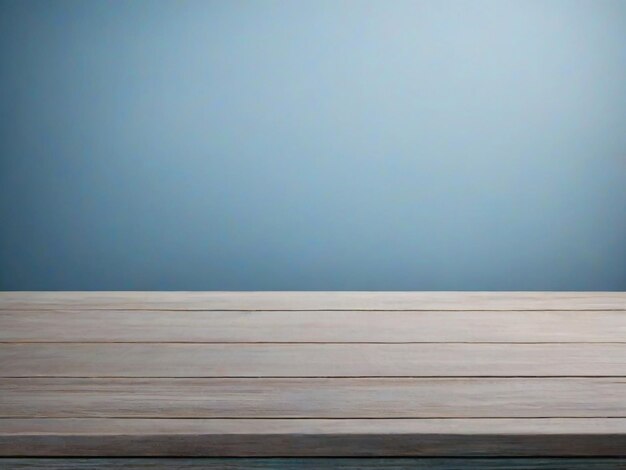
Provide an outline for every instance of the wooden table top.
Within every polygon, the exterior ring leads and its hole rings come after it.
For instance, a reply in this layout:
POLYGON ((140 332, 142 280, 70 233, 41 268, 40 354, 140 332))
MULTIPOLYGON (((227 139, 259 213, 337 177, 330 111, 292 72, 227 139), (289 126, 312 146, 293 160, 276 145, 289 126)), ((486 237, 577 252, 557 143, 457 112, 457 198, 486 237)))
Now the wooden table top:
POLYGON ((626 293, 439 292, 1 292, 0 297, 0 456, 300 456, 454 456, 477 457, 510 456, 626 456, 626 293))

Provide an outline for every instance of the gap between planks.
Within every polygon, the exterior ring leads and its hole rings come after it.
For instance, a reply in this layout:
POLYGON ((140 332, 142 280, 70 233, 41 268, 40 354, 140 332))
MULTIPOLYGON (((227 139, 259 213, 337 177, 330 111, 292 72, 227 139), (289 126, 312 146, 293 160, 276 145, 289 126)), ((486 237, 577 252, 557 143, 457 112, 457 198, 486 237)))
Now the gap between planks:
POLYGON ((322 458, 318 457, 306 458, 203 458, 199 457, 183 458, 52 458, 23 458, 0 458, 0 468, 39 470, 68 470, 72 469, 91 470, 109 469, 142 470, 177 469, 200 470, 216 469, 223 470, 369 470, 465 470, 471 469, 494 470, 626 470, 626 459, 601 457, 573 458, 460 458, 421 457, 415 458, 400 457, 382 458, 371 457, 359 458, 322 458))
POLYGON ((516 308, 499 309, 487 308, 468 309, 470 308, 445 309, 427 308, 413 308, 401 309, 385 308, 377 309, 352 307, 339 309, 323 308, 280 309, 272 308, 257 309, 251 308, 234 308, 230 309, 224 308, 160 308, 148 307, 142 308, 118 307, 74 307, 63 305, 44 308, 28 305, 22 308, 15 307, 3 308, 0 304, 0 311, 35 311, 48 312, 62 310, 77 312, 87 310, 100 312, 105 311, 121 311, 142 312, 147 311, 175 313, 180 312, 275 312, 279 313, 302 312, 335 312, 356 311, 365 313, 398 312, 507 312, 515 311, 524 312, 564 312, 568 311, 585 312, 625 312, 626 308, 586 308, 582 309, 564 308, 536 308, 532 309, 516 308))

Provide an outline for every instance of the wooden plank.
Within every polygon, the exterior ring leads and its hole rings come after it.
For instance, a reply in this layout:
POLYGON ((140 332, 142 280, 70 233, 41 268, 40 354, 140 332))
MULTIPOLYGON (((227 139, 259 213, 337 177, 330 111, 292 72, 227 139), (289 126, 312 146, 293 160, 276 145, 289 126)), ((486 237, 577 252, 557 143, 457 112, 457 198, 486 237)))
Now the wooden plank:
POLYGON ((364 292, 264 293, 105 293, 0 293, 0 399, 0 455, 7 456, 312 456, 626 456, 626 293, 370 293, 364 292))
POLYGON ((193 470, 210 469, 229 470, 324 470, 328 469, 351 470, 464 470, 472 469, 497 470, 626 470, 626 458, 444 458, 403 458, 398 458, 59 458, 0 458, 0 468, 16 470, 88 470, 115 469, 138 470, 184 469, 193 470))
POLYGON ((14 310, 0 310, 0 342, 290 342, 392 342, 626 342, 626 312, 622 311, 411 311, 260 311, 256 312, 234 311, 124 311, 80 310, 76 311, 14 310))
POLYGON ((626 344, 448 344, 444 343, 422 344, 153 344, 131 343, 112 344, 94 343, 16 343, 0 345, 0 377, 421 377, 524 376, 531 377, 546 376, 626 376, 626 344))
POLYGON ((626 310, 626 292, 0 292, 0 309, 113 309, 218 310, 626 310))
POLYGON ((193 419, 184 420, 56 419, 7 419, 0 421, 0 455, 5 456, 226 456, 446 456, 511 456, 626 456, 626 419, 470 419, 286 420, 215 420, 193 419))
POLYGON ((0 380, 0 417, 8 418, 117 417, 140 418, 424 418, 486 418, 591 417, 619 418, 626 417, 626 380, 622 378, 548 379, 511 378, 505 379, 421 379, 409 378, 312 379, 86 379, 21 378, 0 380))

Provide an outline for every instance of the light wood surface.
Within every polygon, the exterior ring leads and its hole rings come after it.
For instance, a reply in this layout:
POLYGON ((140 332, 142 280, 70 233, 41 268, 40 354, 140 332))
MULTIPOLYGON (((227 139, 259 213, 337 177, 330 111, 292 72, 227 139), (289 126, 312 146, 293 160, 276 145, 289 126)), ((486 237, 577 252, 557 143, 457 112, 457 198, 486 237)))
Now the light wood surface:
POLYGON ((593 417, 626 418, 626 380, 621 378, 591 379, 490 379, 468 378, 446 379, 407 378, 333 379, 205 379, 201 378, 127 379, 32 379, 3 379, 0 388, 0 417, 75 417, 208 418, 422 418, 593 417))
POLYGON ((308 343, 437 342, 502 343, 547 342, 589 343, 626 342, 626 316, 623 311, 349 311, 245 311, 73 310, 0 310, 0 342, 177 342, 224 343, 228 342, 275 343, 287 342, 308 343))
POLYGON ((449 344, 443 343, 423 344, 176 344, 142 343, 101 344, 51 344, 38 343, 34 344, 0 344, 0 377, 351 377, 487 377, 626 376, 626 344, 449 344))
POLYGON ((518 310, 626 310, 626 293, 622 292, 216 292, 0 292, 0 309, 111 309, 212 310, 305 310, 518 310))
MULTIPOLYGON (((0 456, 105 456, 251 457, 406 456, 469 457, 626 457, 626 293, 454 292, 151 292, 4 292, 0 294, 0 456)), ((25 461, 3 460, 5 464, 22 468, 25 461)), ((51 469, 50 461, 42 460, 32 464, 51 469)))

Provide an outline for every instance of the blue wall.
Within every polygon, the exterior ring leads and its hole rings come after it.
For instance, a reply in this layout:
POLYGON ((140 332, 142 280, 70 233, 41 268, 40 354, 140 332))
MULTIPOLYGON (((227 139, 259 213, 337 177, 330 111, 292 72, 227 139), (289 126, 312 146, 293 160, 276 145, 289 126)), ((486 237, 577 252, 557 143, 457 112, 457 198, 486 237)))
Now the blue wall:
POLYGON ((0 289, 320 290, 626 290, 626 1, 556 1, 370 1, 364 0, 266 1, 107 1, 16 1, 0 2, 0 289))

